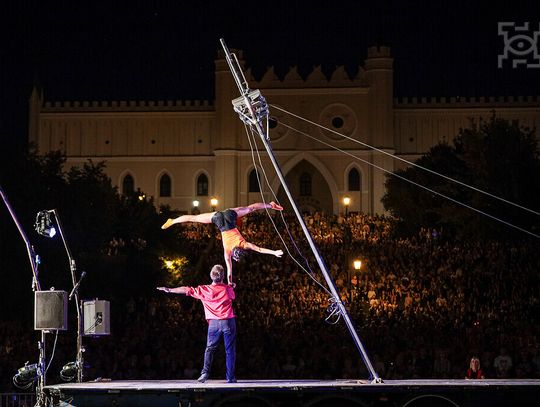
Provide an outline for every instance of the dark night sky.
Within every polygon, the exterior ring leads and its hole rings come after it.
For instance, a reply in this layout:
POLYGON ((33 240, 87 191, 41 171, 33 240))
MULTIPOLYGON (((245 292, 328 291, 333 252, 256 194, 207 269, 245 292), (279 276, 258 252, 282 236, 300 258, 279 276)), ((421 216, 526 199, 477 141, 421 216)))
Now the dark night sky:
POLYGON ((10 0, 2 3, 0 17, 3 30, 1 51, 1 116, 0 129, 6 150, 23 147, 27 129, 27 102, 33 83, 39 83, 43 88, 46 100, 212 99, 213 95, 213 64, 221 36, 229 47, 243 49, 247 63, 259 77, 267 66, 274 65, 278 74, 283 74, 289 66, 298 65, 301 73, 309 72, 312 65, 322 64, 324 72, 330 72, 335 65, 345 65, 350 73, 365 59, 367 47, 375 44, 391 46, 394 59, 395 96, 461 96, 540 95, 540 69, 497 69, 497 56, 503 50, 503 39, 497 35, 497 21, 540 22, 540 6, 538 1, 498 2, 487 7, 475 1, 372 1, 370 6, 360 1, 290 1, 276 0, 267 2, 180 0, 58 2, 10 0))

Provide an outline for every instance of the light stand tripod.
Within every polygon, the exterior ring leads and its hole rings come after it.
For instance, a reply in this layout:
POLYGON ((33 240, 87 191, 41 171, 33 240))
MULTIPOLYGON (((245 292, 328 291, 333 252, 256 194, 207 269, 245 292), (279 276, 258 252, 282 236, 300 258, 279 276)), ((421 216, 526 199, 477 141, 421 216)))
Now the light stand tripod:
MULTIPOLYGON (((76 357, 77 381, 82 383, 83 377, 83 373, 84 361, 83 354, 85 350, 82 343, 83 324, 82 315, 82 306, 79 297, 78 289, 86 273, 82 272, 78 282, 76 275, 76 263, 72 255, 69 247, 65 238, 65 234, 56 208, 51 210, 41 211, 38 215, 38 219, 41 215, 45 219, 49 219, 51 214, 53 214, 68 257, 72 280, 73 288, 69 295, 69 301, 73 297, 75 302, 77 315, 77 348, 76 357)), ((48 237, 54 236, 54 233, 43 233, 38 230, 38 233, 48 237)), ((36 228, 38 222, 36 220, 36 228)))

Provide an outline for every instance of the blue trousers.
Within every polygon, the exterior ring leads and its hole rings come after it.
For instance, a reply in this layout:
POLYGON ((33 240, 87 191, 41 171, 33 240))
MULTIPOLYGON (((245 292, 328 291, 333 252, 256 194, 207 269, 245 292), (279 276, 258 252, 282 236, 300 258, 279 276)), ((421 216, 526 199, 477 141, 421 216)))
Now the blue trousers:
POLYGON ((204 358, 204 366, 201 373, 204 373, 210 374, 211 367, 216 349, 222 336, 224 340, 226 359, 226 380, 235 380, 236 339, 236 322, 234 317, 230 319, 216 320, 209 320, 207 339, 207 343, 204 358))

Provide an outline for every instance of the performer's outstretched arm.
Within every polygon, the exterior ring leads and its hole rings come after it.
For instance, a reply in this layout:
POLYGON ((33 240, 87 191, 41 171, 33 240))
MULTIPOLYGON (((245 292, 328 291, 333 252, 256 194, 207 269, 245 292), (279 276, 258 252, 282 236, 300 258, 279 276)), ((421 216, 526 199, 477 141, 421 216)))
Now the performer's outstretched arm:
POLYGON ((173 288, 165 287, 156 287, 157 289, 165 292, 179 294, 186 294, 188 290, 188 287, 182 286, 180 287, 173 288))
MULTIPOLYGON (((250 250, 258 252, 264 254, 270 254, 280 258, 283 254, 283 250, 273 250, 261 247, 246 241, 243 247, 246 250, 250 250)), ((232 271, 233 267, 232 262, 232 252, 227 252, 225 249, 224 254, 224 258, 227 268, 227 280, 228 284, 233 284, 232 271)))
POLYGON ((242 217, 252 212, 257 210, 270 209, 279 210, 280 212, 284 208, 279 205, 272 201, 273 202, 267 203, 255 203, 250 205, 246 207, 242 207, 232 208, 236 212, 238 217, 242 217))
POLYGON ((277 257, 281 257, 283 255, 283 251, 281 249, 277 250, 273 250, 265 248, 260 247, 254 244, 247 242, 245 244, 245 248, 249 250, 250 250, 265 254, 269 254, 273 255, 277 257))
POLYGON ((162 229, 166 229, 173 225, 173 224, 189 222, 203 223, 206 224, 212 223, 212 217, 216 212, 210 212, 208 213, 204 213, 196 215, 182 215, 176 218, 169 218, 161 227, 162 229))

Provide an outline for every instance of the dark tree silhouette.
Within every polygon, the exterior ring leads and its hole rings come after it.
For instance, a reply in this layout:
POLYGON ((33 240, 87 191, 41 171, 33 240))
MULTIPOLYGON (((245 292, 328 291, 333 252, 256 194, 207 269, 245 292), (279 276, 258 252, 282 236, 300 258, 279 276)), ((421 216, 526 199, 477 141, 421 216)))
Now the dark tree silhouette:
MULTIPOLYGON (((417 164, 534 211, 540 211, 540 162, 535 130, 521 127, 517 121, 510 121, 496 117, 494 113, 488 120, 471 121, 469 128, 462 129, 451 144, 441 143, 433 147, 418 160, 417 164)), ((402 231, 413 233, 423 226, 445 229, 460 237, 526 237, 524 233, 397 177, 388 176, 386 183, 387 191, 383 198, 384 207, 400 219, 402 231)), ((395 172, 400 176, 507 222, 535 233, 540 230, 540 217, 532 213, 425 171, 416 166, 395 172)))

